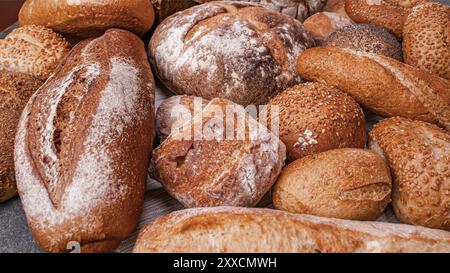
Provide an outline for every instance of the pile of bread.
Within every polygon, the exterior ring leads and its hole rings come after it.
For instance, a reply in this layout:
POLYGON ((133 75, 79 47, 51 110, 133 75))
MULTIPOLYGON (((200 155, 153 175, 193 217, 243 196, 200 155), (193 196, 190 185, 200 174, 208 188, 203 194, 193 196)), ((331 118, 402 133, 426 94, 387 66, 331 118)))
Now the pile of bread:
POLYGON ((26 0, 19 14, 20 26, 0 42, 0 203, 19 193, 29 226, 38 243, 47 252, 65 252, 70 242, 78 242, 83 252, 113 252, 121 241, 135 230, 142 211, 147 175, 155 177, 186 209, 160 217, 140 230, 134 252, 450 252, 450 6, 426 0, 264 0, 242 1, 98 0, 82 1, 26 0), (152 71, 163 85, 174 94, 154 110, 155 83, 152 71), (374 222, 391 205, 401 224, 374 222), (365 118, 369 110, 383 118, 370 131, 365 118), (254 208, 267 193, 276 209, 254 208))

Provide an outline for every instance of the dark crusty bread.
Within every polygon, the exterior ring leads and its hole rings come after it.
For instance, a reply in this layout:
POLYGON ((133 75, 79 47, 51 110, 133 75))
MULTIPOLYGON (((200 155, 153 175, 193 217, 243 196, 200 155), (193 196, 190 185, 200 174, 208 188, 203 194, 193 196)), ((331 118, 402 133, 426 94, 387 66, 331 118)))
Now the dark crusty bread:
POLYGON ((297 159, 307 155, 318 153, 332 149, 349 147, 356 148, 362 148, 366 145, 367 136, 365 128, 365 121, 363 112, 360 106, 351 97, 337 89, 320 83, 306 83, 297 85, 282 92, 268 102, 268 107, 269 111, 263 111, 260 115, 260 120, 267 119, 268 128, 275 131, 279 131, 279 137, 286 146, 287 152, 287 162, 291 162, 297 159), (279 115, 272 117, 271 112, 272 107, 279 107, 279 115), (279 125, 279 128, 272 128, 272 119, 279 119, 279 122, 274 122, 275 126, 279 125))
POLYGON ((6 201, 17 194, 17 189, 15 180, 14 165, 14 139, 18 122, 23 109, 31 96, 43 83, 41 80, 25 74, 14 72, 8 72, 0 71, 0 203, 6 201))
POLYGON ((377 222, 365 222, 325 218, 314 216, 302 215, 267 209, 223 207, 219 208, 200 208, 177 211, 161 217, 149 224, 141 230, 133 251, 137 253, 148 252, 250 252, 446 252, 450 252, 450 232, 406 225, 377 222))
POLYGON ((375 220, 385 209, 391 199, 391 182, 390 171, 382 157, 369 150, 346 148, 332 150, 302 158, 293 162, 284 168, 273 189, 272 194, 274 206, 279 209, 295 213, 310 214, 325 217, 355 220, 375 220))
POLYGON ((15 144, 15 167, 18 189, 29 226, 39 245, 46 251, 55 252, 65 251, 68 242, 73 241, 80 243, 82 252, 97 251, 112 251, 128 235, 135 229, 141 213, 146 181, 146 174, 151 150, 154 95, 154 81, 146 55, 143 42, 135 35, 125 30, 111 29, 98 39, 88 39, 78 44, 50 78, 31 98, 21 117, 15 144))
POLYGON ((400 220, 405 223, 450 230, 450 134, 437 126, 418 121, 414 121, 397 117, 398 118, 385 119, 375 125, 371 133, 371 148, 378 152, 385 157, 391 169, 393 177, 393 207, 395 213, 400 220))
POLYGON ((169 194, 179 201, 186 207, 198 207, 227 205, 232 206, 255 206, 272 186, 282 169, 285 159, 285 146, 278 138, 263 125, 261 125, 248 114, 243 107, 224 99, 212 99, 204 108, 203 111, 172 132, 168 138, 153 152, 153 158, 157 180, 161 182, 169 194))
POLYGON ((403 62, 402 51, 402 44, 398 41, 396 37, 387 31, 377 26, 366 24, 352 24, 344 27, 331 34, 323 44, 326 45, 350 49, 353 50, 383 55, 403 62))
POLYGON ((149 45, 149 57, 162 82, 174 93, 198 96, 207 99, 218 97, 225 98, 242 105, 257 104, 263 103, 276 93, 299 82, 300 78, 295 72, 295 62, 298 55, 306 48, 313 46, 314 42, 300 22, 290 17, 266 8, 243 2, 210 2, 179 12, 168 18, 157 27, 149 45))
POLYGON ((319 81, 338 88, 352 96, 358 102, 370 110, 382 116, 387 117, 401 116, 426 121, 435 122, 450 130, 450 81, 387 57, 380 55, 327 46, 310 48, 302 53, 298 60, 297 69, 302 78, 312 81, 319 81))
POLYGON ((66 0, 26 0, 19 13, 19 21, 20 25, 40 25, 48 27, 58 32, 63 34, 81 38, 92 37, 100 35, 106 30, 110 28, 119 28, 126 29, 136 34, 141 36, 149 30, 153 23, 154 19, 154 12, 150 0, 86 0, 82 1, 66 0))

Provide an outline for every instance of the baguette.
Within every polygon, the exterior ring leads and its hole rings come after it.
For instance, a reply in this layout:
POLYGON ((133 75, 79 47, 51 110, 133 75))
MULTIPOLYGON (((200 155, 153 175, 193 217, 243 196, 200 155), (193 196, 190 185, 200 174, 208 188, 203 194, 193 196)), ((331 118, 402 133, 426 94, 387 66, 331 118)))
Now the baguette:
POLYGON ((302 215, 267 209, 221 207, 215 208, 190 209, 174 212, 159 218, 142 229, 132 252, 138 253, 149 252, 294 252, 450 252, 450 232, 406 225, 377 222, 364 222, 324 218, 314 216, 302 215))

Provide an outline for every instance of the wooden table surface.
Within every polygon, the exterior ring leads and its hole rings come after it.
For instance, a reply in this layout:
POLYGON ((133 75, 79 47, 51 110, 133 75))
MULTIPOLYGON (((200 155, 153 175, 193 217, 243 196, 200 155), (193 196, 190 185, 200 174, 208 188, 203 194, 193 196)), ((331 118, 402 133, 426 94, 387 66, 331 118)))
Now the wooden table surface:
POLYGON ((25 1, 21 0, 0 0, 0 31, 2 31, 3 30, 17 21, 18 13, 22 4, 25 1))

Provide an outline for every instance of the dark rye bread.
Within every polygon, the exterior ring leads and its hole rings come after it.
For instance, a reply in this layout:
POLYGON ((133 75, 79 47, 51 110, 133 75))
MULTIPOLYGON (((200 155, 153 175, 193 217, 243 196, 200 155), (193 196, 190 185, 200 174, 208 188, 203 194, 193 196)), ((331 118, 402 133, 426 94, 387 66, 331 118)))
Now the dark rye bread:
POLYGON ((135 229, 141 212, 152 138, 154 92, 154 81, 146 56, 143 42, 136 35, 124 30, 110 29, 100 38, 84 40, 76 46, 50 79, 33 95, 23 113, 19 124, 15 147, 15 166, 18 189, 29 227, 41 247, 48 252, 66 251, 67 243, 74 241, 80 243, 82 252, 112 251, 128 235, 135 229))
POLYGON ((302 81, 295 72, 295 61, 298 55, 305 49, 314 45, 313 40, 300 22, 290 17, 268 9, 248 3, 232 2, 211 2, 199 5, 173 15, 159 25, 154 34, 149 45, 149 58, 162 82, 174 93, 198 96, 207 99, 218 97, 225 98, 242 105, 263 103, 278 92, 302 81))
POLYGON ((17 194, 17 189, 15 180, 14 165, 14 139, 18 122, 23 109, 31 96, 43 83, 41 80, 25 74, 14 72, 8 72, 0 71, 0 203, 9 199, 17 194))

